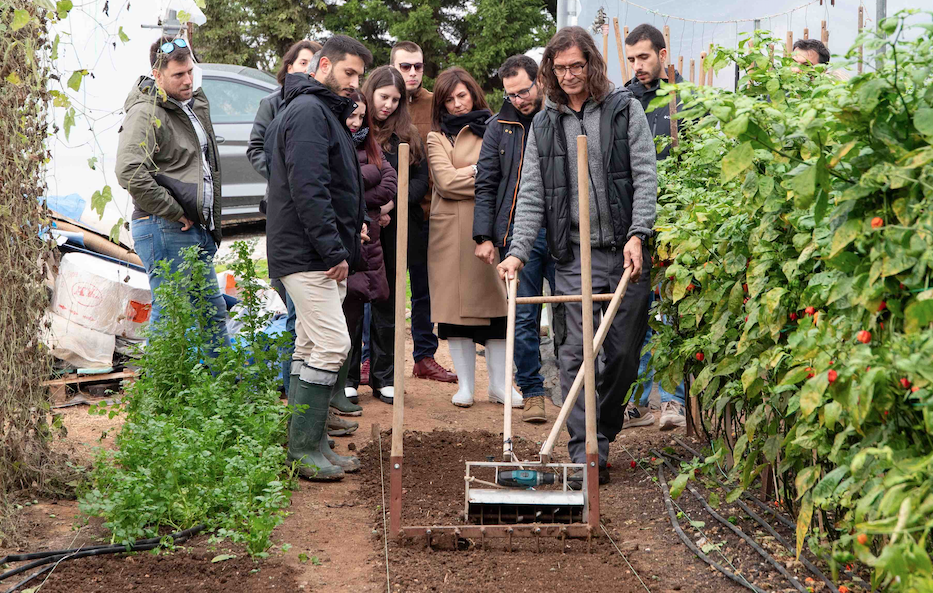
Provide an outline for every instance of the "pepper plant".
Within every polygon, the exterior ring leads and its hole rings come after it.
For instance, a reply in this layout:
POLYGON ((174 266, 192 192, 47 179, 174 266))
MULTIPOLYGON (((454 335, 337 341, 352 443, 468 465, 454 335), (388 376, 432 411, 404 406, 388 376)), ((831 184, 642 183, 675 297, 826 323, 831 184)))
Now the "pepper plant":
POLYGON ((881 22, 879 33, 863 33, 857 41, 868 53, 884 49, 883 67, 842 82, 826 66, 800 67, 788 57, 774 56, 774 40, 758 34, 743 50, 721 50, 707 59, 707 68, 736 64, 743 75, 736 92, 684 84, 665 86, 652 107, 664 109, 675 91, 685 103, 680 118, 680 144, 659 167, 660 190, 653 280, 663 299, 655 308, 668 322, 653 320, 652 363, 664 387, 670 390, 690 376, 690 395, 699 399, 708 426, 721 429, 733 458, 734 499, 771 465, 786 488, 781 497, 797 518, 797 554, 805 543, 836 566, 858 559, 874 569, 874 586, 908 591, 933 589, 930 534, 933 508, 933 82, 933 30, 929 14, 911 10, 881 22))

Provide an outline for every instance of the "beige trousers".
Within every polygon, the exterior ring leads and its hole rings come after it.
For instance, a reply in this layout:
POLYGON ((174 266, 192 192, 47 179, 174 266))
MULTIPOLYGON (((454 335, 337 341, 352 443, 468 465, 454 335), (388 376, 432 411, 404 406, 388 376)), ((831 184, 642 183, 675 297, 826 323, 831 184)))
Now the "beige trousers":
POLYGON ((280 278, 294 304, 296 312, 296 340, 293 360, 300 359, 311 369, 302 369, 309 372, 324 371, 319 381, 314 377, 302 378, 316 383, 331 384, 350 352, 351 342, 342 305, 347 292, 347 281, 338 282, 326 277, 324 272, 300 272, 280 278))

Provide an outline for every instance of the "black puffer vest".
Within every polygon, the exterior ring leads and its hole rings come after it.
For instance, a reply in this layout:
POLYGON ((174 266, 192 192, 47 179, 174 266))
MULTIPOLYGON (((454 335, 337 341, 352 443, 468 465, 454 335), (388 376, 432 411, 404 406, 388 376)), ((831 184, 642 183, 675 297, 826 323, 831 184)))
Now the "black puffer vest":
MULTIPOLYGON (((576 163, 569 163, 566 137, 562 121, 564 117, 577 117, 572 114, 562 113, 549 102, 545 110, 536 115, 533 125, 543 186, 545 191, 545 221, 549 251, 558 263, 572 260, 571 238, 570 175, 576 175, 576 163)), ((600 144, 602 151, 603 168, 606 173, 605 185, 613 224, 613 237, 604 237, 602 244, 592 246, 602 248, 623 248, 632 219, 634 188, 630 162, 628 134, 629 103, 633 95, 626 89, 617 89, 608 95, 601 106, 600 123, 600 144)), ((590 154, 589 159, 601 158, 590 154)))

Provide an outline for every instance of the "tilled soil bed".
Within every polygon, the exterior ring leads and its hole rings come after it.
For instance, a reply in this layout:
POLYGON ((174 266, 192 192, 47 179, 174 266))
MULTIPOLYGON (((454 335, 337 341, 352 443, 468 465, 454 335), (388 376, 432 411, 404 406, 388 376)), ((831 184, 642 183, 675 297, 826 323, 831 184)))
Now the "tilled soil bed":
MULTIPOLYGON (((511 552, 507 552, 505 540, 488 539, 485 551, 475 542, 462 543, 457 552, 450 537, 428 550, 423 542, 389 543, 389 578, 396 591, 547 591, 584 589, 591 592, 645 591, 640 578, 651 591, 740 591, 739 587, 705 565, 689 552, 671 531, 659 488, 643 471, 620 467, 627 457, 620 442, 613 446, 618 465, 611 470, 612 482, 600 489, 602 520, 613 541, 601 533, 587 553, 587 542, 568 540, 563 548, 559 540, 542 538, 540 553, 533 539, 514 538, 511 552), (624 559, 615 546, 626 554, 624 559)), ((487 432, 458 432, 439 430, 427 433, 406 433, 404 443, 403 486, 403 523, 409 525, 449 525, 462 523, 464 461, 482 461, 499 451, 501 436, 487 432)), ((383 553, 382 486, 377 442, 362 450, 363 476, 361 495, 377 511, 373 513, 374 544, 383 553)), ((540 443, 518 439, 514 445, 519 458, 533 459, 540 443)), ((388 486, 390 437, 387 432, 381 436, 386 490, 388 486)), ((628 450, 637 457, 650 446, 627 442, 628 450)), ((384 562, 380 578, 385 587, 384 562)))
MULTIPOLYGON (((196 591, 200 593, 253 593, 275 591, 295 592, 300 589, 294 577, 294 569, 277 560, 254 561, 242 550, 235 552, 236 557, 216 562, 211 559, 228 552, 206 550, 199 548, 155 555, 149 552, 127 555, 112 555, 77 559, 60 563, 39 590, 43 593, 112 593, 118 591, 129 591, 151 593, 196 591)), ((40 585, 43 577, 29 583, 26 588, 40 585)))

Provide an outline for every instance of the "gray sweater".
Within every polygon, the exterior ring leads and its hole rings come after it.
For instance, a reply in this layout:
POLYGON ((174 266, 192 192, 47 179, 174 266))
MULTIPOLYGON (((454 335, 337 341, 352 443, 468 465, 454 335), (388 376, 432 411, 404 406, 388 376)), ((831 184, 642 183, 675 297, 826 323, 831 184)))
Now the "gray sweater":
MULTIPOLYGON (((578 116, 566 106, 558 106, 548 99, 545 108, 559 109, 562 115, 560 119, 566 136, 569 162, 575 164, 577 159, 576 137, 582 133, 587 134, 590 186, 591 245, 598 248, 606 246, 614 235, 606 186, 606 180, 599 134, 601 105, 590 98, 584 105, 583 127, 578 116)), ((630 158, 634 188, 632 222, 628 234, 629 239, 635 232, 651 236, 656 214, 657 188, 656 150, 648 123, 640 102, 632 97, 629 106, 629 130, 630 158)), ((524 262, 528 261, 533 244, 545 219, 544 188, 540 170, 536 137, 532 128, 525 150, 510 253, 524 262)), ((571 242, 579 244, 579 220, 578 183, 575 167, 571 168, 570 180, 570 202, 572 223, 571 242)))

